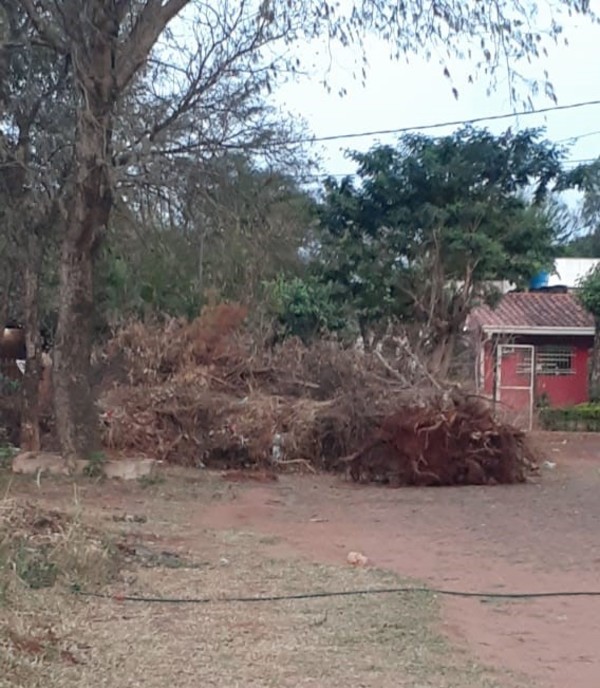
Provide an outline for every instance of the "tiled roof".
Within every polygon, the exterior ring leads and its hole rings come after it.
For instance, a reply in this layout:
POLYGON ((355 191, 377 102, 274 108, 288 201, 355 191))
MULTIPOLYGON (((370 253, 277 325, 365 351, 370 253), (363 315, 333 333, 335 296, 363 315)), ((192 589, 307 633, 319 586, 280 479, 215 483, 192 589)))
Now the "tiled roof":
POLYGON ((514 292, 504 295, 499 303, 494 309, 484 306, 476 308, 472 313, 469 320, 469 327, 477 326, 490 331, 499 329, 506 332, 512 328, 518 329, 553 328, 573 329, 594 327, 594 317, 583 308, 576 297, 571 293, 531 292, 514 292))

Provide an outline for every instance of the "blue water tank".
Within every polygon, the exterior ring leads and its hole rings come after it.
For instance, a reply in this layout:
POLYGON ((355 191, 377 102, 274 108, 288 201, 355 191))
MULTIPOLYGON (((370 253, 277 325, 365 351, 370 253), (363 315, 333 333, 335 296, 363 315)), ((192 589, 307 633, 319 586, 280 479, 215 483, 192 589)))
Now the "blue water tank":
POLYGON ((547 272, 540 272, 531 279, 529 285, 530 289, 539 289, 548 286, 549 282, 550 274, 547 272))

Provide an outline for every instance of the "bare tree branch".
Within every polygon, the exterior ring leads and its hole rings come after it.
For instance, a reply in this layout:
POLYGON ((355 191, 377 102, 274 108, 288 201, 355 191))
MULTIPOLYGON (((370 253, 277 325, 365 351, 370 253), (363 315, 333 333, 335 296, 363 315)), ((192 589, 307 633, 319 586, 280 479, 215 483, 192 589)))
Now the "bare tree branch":
MULTIPOLYGON (((116 87, 121 91, 127 87, 133 78, 146 61, 155 44, 169 22, 183 10, 190 0, 169 0, 163 4, 162 0, 147 0, 127 40, 120 46, 116 61, 116 87)), ((123 7, 119 7, 119 16, 123 11, 123 7)), ((127 5, 126 0, 122 0, 121 5, 127 5)))
POLYGON ((26 12, 29 18, 35 27, 41 39, 49 46, 61 54, 66 54, 68 49, 59 32, 53 24, 42 16, 44 12, 51 17, 51 10, 47 9, 43 2, 37 2, 42 11, 41 13, 36 7, 33 0, 19 0, 20 4, 26 12))

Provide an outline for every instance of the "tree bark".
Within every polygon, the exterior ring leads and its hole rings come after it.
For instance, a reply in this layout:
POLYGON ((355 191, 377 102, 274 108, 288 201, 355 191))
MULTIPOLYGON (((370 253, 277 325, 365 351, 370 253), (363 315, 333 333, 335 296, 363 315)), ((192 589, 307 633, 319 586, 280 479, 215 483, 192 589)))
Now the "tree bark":
MULTIPOLYGON (((187 5, 190 0, 148 0, 143 3, 127 39, 123 42, 120 38, 123 20, 133 3, 102 0, 85 0, 86 15, 67 19, 61 11, 48 10, 67 27, 60 39, 51 35, 35 4, 29 0, 23 4, 39 34, 58 51, 70 56, 78 98, 74 153, 69 195, 65 204, 65 225, 61 251, 58 321, 54 354, 53 376, 57 427, 62 453, 70 469, 74 470, 76 459, 87 459, 99 446, 98 419, 90 385, 90 363, 92 344, 94 301, 93 278, 95 254, 108 221, 113 202, 112 187, 113 161, 112 128, 116 104, 142 66, 166 25, 187 5)), ((178 110, 167 117, 167 122, 178 115, 178 110)))
POLYGON ((111 105, 88 99, 89 110, 81 111, 76 136, 75 183, 67 208, 66 227, 61 249, 58 320, 53 365, 53 376, 56 422, 62 454, 69 468, 73 470, 78 459, 87 459, 100 447, 97 409, 90 385, 91 357, 93 338, 94 293, 93 283, 94 257, 101 233, 108 221, 112 204, 112 195, 108 168, 107 147, 110 143, 111 105))
POLYGON ((39 316, 38 300, 39 288, 39 249, 36 236, 29 236, 26 265, 24 272, 24 322, 26 353, 26 363, 23 384, 21 419, 20 446, 22 451, 40 451, 39 404, 39 394, 41 359, 39 316))
POLYGON ((56 420, 62 455, 72 473, 78 459, 88 459, 100 448, 98 415, 90 384, 94 305, 94 259, 109 218, 113 200, 111 172, 112 158, 112 131, 114 107, 119 94, 115 69, 116 43, 119 31, 119 16, 115 5, 98 0, 88 0, 92 28, 87 49, 74 56, 75 79, 80 91, 80 101, 78 105, 72 188, 66 204, 66 223, 61 249, 58 320, 53 365, 53 376, 56 420))
POLYGON ((9 316, 11 295, 12 277, 12 271, 7 267, 6 277, 5 280, 0 298, 0 327, 4 329, 8 321, 9 316))
POLYGON ((451 332, 440 335, 431 355, 429 368, 432 375, 442 380, 446 380, 449 373, 456 346, 456 334, 451 332))
POLYGON ((53 361, 53 375, 56 423, 62 454, 69 467, 74 468, 77 459, 87 459, 98 447, 98 418, 90 386, 90 361, 92 342, 93 287, 92 275, 93 271, 92 257, 89 251, 79 249, 73 241, 65 239, 62 248, 60 275, 60 292, 59 313, 53 361))

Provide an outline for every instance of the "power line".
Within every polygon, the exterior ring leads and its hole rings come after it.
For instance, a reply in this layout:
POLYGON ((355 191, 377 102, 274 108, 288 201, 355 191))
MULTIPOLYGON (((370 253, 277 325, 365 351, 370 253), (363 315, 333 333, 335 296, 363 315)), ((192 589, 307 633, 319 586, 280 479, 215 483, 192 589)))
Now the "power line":
POLYGON ((503 592, 477 592, 421 587, 393 587, 391 588, 375 588, 339 591, 308 592, 304 593, 260 596, 241 596, 217 598, 213 597, 185 598, 154 596, 123 595, 87 592, 75 588, 71 591, 78 596, 107 599, 119 602, 132 602, 174 604, 219 604, 242 603, 259 603, 340 597, 391 594, 426 594, 466 598, 493 599, 535 599, 577 597, 600 597, 600 591, 576 591, 501 593, 503 592))
POLYGON ((600 135, 600 130, 595 130, 597 131, 593 131, 557 140, 555 143, 563 143, 572 141, 576 141, 581 139, 597 135, 600 135))
POLYGON ((307 137, 295 139, 291 143, 295 144, 323 142, 392 134, 408 133, 414 131, 423 131, 447 127, 472 124, 489 121, 494 121, 524 116, 529 116, 574 109, 590 106, 600 105, 600 99, 561 105, 557 105, 539 109, 525 110, 508 113, 476 117, 458 120, 451 120, 443 122, 386 129, 349 133, 338 134, 316 137, 307 137))

